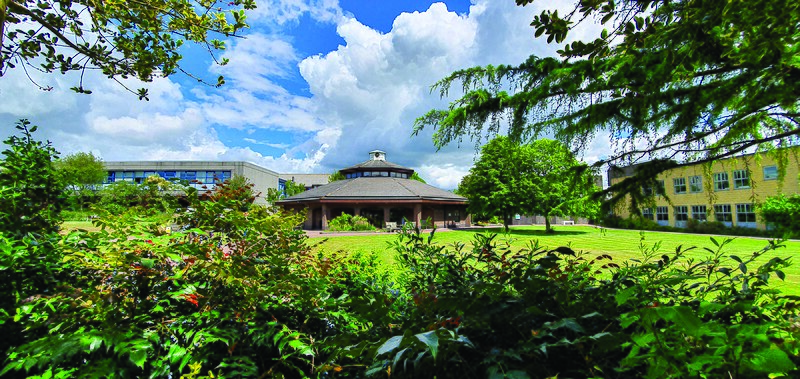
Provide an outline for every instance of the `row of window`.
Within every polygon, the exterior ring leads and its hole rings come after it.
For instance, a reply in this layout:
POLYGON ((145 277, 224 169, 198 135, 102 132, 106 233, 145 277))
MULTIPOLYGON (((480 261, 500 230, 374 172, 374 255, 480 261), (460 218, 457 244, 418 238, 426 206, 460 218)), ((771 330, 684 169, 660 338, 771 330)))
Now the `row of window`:
POLYGON ((212 185, 216 182, 222 182, 231 178, 231 171, 179 171, 109 171, 105 184, 113 183, 117 181, 126 181, 139 184, 143 183, 146 178, 152 176, 157 175, 168 180, 184 180, 189 182, 194 187, 199 188, 206 184, 212 185))
MULTIPOLYGON (((691 218, 700 221, 707 221, 708 213, 707 205, 699 205, 685 206, 674 206, 674 215, 675 221, 688 221, 691 210, 691 218)), ((756 214, 753 204, 736 204, 735 206, 737 223, 756 223, 756 214)), ((655 215, 652 208, 643 208, 642 213, 643 217, 650 220, 659 221, 669 221, 668 206, 659 206, 655 208, 655 215)), ((719 204, 714 206, 714 214, 716 221, 723 222, 733 222, 732 206, 728 204, 719 204)))
MULTIPOLYGON (((674 194, 698 193, 703 192, 703 180, 702 176, 697 175, 688 177, 688 183, 686 178, 682 177, 673 179, 674 194)), ((751 188, 750 174, 748 170, 735 170, 732 172, 733 186, 734 189, 747 189, 751 188)), ((728 172, 720 172, 712 175, 714 191, 722 191, 729 190, 731 186, 730 178, 728 172)), ((777 166, 765 166, 763 169, 763 181, 776 180, 778 176, 777 166)), ((653 191, 652 188, 644 187, 642 190, 645 195, 651 195, 653 191)), ((664 181, 658 181, 658 184, 663 190, 664 186, 664 181)))
POLYGON ((407 179, 409 174, 403 173, 383 171, 372 171, 370 172, 359 172, 349 173, 344 176, 348 179, 360 177, 393 177, 407 179))

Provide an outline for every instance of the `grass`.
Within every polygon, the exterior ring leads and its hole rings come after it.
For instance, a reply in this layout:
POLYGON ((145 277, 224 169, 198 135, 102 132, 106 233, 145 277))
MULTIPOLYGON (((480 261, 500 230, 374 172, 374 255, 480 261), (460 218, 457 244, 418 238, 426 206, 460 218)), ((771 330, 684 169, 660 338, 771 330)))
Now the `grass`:
MULTIPOLYGON (((607 254, 612 256, 617 263, 642 256, 640 245, 642 241, 648 248, 660 242, 658 253, 672 253, 679 247, 685 248, 697 247, 686 253, 687 258, 703 259, 710 254, 702 248, 716 249, 709 235, 675 233, 648 231, 642 232, 631 230, 602 229, 593 227, 575 226, 557 228, 555 234, 545 234, 543 227, 538 226, 514 227, 506 235, 501 228, 495 229, 462 230, 454 231, 436 231, 434 242, 447 245, 457 242, 467 243, 471 242, 475 233, 499 233, 498 242, 509 242, 512 247, 519 248, 526 247, 532 240, 538 240, 540 244, 549 248, 564 246, 593 255, 607 254)), ((397 270, 394 253, 389 246, 390 242, 396 240, 396 235, 379 235, 370 234, 361 236, 311 237, 308 242, 315 250, 375 253, 389 270, 397 270)), ((733 238, 732 242, 725 247, 725 255, 737 255, 744 258, 768 245, 768 239, 745 237, 712 236, 719 242, 726 238, 733 238)), ((773 277, 771 284, 785 293, 793 295, 800 295, 800 265, 793 265, 784 270, 786 277, 784 283, 773 277)), ((773 257, 793 257, 800 249, 800 241, 786 241, 785 247, 769 252, 760 258, 760 262, 764 262, 773 257)))

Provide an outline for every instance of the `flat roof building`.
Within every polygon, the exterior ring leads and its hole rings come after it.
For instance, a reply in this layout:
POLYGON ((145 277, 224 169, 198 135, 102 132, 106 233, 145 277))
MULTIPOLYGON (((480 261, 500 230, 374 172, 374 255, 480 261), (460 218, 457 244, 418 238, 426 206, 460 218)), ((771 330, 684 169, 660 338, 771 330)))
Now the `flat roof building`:
POLYGON ((279 173, 248 162, 238 161, 113 161, 104 163, 108 175, 105 184, 124 181, 140 184, 149 176, 158 175, 168 180, 188 180, 193 187, 200 189, 211 189, 215 188, 215 183, 230 179, 234 176, 245 176, 254 186, 254 191, 262 195, 256 199, 257 203, 266 204, 266 195, 269 188, 279 189, 280 183, 279 173))

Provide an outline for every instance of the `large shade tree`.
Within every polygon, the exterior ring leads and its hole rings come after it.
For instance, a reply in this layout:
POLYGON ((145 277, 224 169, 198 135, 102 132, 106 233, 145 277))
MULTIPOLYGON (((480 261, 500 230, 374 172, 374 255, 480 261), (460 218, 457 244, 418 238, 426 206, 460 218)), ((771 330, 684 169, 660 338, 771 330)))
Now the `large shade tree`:
POLYGON ((469 199, 469 211, 475 214, 501 217, 506 231, 514 214, 542 215, 545 219, 547 233, 552 231, 550 220, 552 216, 574 215, 593 216, 599 208, 596 202, 591 199, 591 195, 598 190, 593 182, 591 172, 584 164, 578 162, 567 146, 555 140, 541 139, 525 145, 519 145, 507 137, 499 136, 483 146, 480 157, 468 174, 461 182, 458 192, 469 199))
MULTIPOLYGON (((218 63, 225 64, 225 59, 217 60, 213 53, 225 48, 224 38, 234 36, 246 27, 244 10, 255 8, 255 0, 146 0, 124 1, 62 0, 0 0, 0 77, 13 69, 66 73, 72 71, 81 72, 78 82, 72 89, 81 93, 92 93, 83 83, 85 71, 98 70, 107 77, 117 81, 131 77, 147 82, 157 77, 183 72, 207 84, 220 85, 224 82, 222 76, 210 81, 187 72, 178 64, 182 57, 179 48, 186 42, 195 43, 207 50, 218 63)), ((143 88, 136 91, 140 98, 146 98, 147 90, 143 88)))
MULTIPOLYGON (((536 36, 561 45, 558 58, 532 56, 520 65, 476 67, 457 71, 434 85, 445 98, 453 86, 460 86, 464 94, 445 109, 431 111, 416 121, 415 131, 435 127, 434 142, 439 147, 466 137, 479 140, 505 129, 514 142, 550 135, 576 148, 582 148, 595 136, 609 136, 613 154, 598 164, 652 160, 652 167, 642 169, 629 182, 646 180, 671 167, 715 160, 754 150, 767 150, 796 143, 800 125, 800 2, 793 0, 684 1, 678 0, 577 0, 570 12, 544 11, 532 21, 536 36), (579 23, 599 21, 604 28, 597 38, 563 43, 579 34, 574 30, 579 23)), ((519 5, 528 5, 533 0, 516 0, 519 5)), ((628 183, 626 188, 639 188, 628 183)))
POLYGON ((56 161, 55 166, 65 184, 72 193, 76 195, 87 190, 92 190, 96 184, 100 184, 107 178, 107 172, 101 158, 95 156, 91 153, 83 152, 76 152, 56 161))

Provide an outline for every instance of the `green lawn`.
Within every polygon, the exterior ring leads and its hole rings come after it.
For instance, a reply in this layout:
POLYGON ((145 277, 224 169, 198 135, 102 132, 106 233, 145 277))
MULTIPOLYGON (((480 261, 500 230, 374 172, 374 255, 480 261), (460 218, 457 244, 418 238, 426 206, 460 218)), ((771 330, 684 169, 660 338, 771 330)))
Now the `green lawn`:
MULTIPOLYGON (((441 244, 451 244, 455 242, 471 242, 474 234, 480 232, 499 232, 498 242, 510 241, 513 247, 524 247, 531 241, 537 239, 541 245, 553 248, 560 246, 570 246, 573 250, 586 252, 593 255, 606 254, 611 255, 618 264, 627 259, 641 257, 640 247, 641 235, 639 231, 602 229, 593 227, 577 226, 569 226, 557 227, 555 234, 544 235, 544 227, 533 226, 512 228, 509 234, 502 233, 502 229, 493 229, 453 231, 448 230, 437 232, 434 240, 441 244)), ((396 269, 393 251, 388 247, 388 243, 397 239, 396 235, 365 234, 361 236, 338 236, 310 238, 309 244, 326 251, 335 251, 342 250, 352 253, 358 251, 366 253, 376 252, 389 269, 396 269)), ((690 257, 703 258, 708 254, 702 247, 714 248, 709 235, 670 233, 648 231, 643 233, 645 245, 651 246, 657 242, 661 243, 659 252, 674 252, 678 246, 697 248, 686 254, 690 257)), ((728 238, 735 238, 726 248, 727 255, 737 255, 743 258, 768 245, 768 240, 746 237, 736 237, 714 236, 719 241, 728 238)), ((800 295, 800 265, 795 265, 784 270, 786 277, 784 284, 774 277, 772 284, 789 294, 800 295)), ((792 257, 800 250, 800 241, 789 241, 784 243, 785 247, 769 253, 761 258, 765 262, 773 256, 792 257)))

